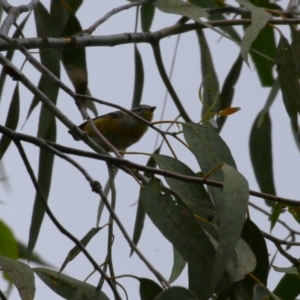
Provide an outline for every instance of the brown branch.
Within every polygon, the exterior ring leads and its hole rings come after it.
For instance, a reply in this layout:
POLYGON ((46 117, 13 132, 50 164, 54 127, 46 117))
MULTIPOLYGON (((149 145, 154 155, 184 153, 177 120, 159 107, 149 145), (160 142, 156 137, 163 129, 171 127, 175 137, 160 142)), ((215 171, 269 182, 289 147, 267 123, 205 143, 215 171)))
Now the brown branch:
POLYGON ((284 244, 289 244, 287 245, 293 244, 297 244, 297 246, 300 246, 300 243, 290 242, 285 241, 278 239, 267 233, 262 231, 263 236, 267 239, 273 242, 276 247, 281 254, 286 258, 294 265, 297 267, 299 273, 299 271, 300 261, 296 258, 291 255, 284 250, 281 245, 284 244))
MULTIPOLYGON (((116 214, 113 207, 110 205, 108 200, 102 189, 100 183, 94 180, 79 164, 69 157, 62 153, 55 147, 55 143, 48 143, 48 141, 40 139, 36 139, 40 141, 39 142, 38 146, 46 149, 53 152, 56 155, 69 162, 77 169, 81 172, 90 184, 92 191, 100 195, 102 200, 106 206, 110 214, 118 226, 124 237, 130 246, 136 253, 149 269, 164 286, 169 286, 168 281, 157 271, 140 251, 131 239, 129 235, 126 231, 122 223, 116 214)), ((57 220, 50 210, 37 182, 34 176, 34 174, 27 159, 26 155, 20 142, 22 138, 20 134, 11 130, 6 131, 11 139, 14 141, 18 149, 26 167, 37 192, 41 198, 45 207, 47 213, 53 222, 61 232, 69 237, 84 253, 90 261, 96 270, 97 269, 103 276, 107 276, 103 271, 97 264, 93 259, 87 252, 82 244, 66 230, 64 228, 57 220)), ((115 289, 114 285, 108 279, 112 289, 115 289)), ((4 128, 1 124, 0 126, 0 131, 4 128)), ((115 294, 117 299, 122 299, 116 296, 119 294, 115 294)))
POLYGON ((118 7, 113 9, 107 13, 100 19, 97 21, 91 26, 87 29, 83 31, 86 33, 91 34, 94 30, 108 19, 115 14, 120 12, 121 11, 128 9, 132 7, 139 6, 143 4, 154 0, 139 0, 141 1, 137 1, 118 7))
POLYGON ((121 298, 116 288, 112 283, 110 279, 103 271, 98 265, 97 263, 78 239, 74 237, 71 233, 64 228, 56 218, 50 209, 45 198, 41 189, 35 177, 29 161, 17 135, 16 134, 13 140, 18 150, 26 168, 29 175, 38 195, 41 200, 47 214, 51 220, 60 232, 65 235, 76 244, 76 245, 84 254, 93 266, 105 279, 111 288, 117 300, 121 298))
MULTIPOLYGON (((72 49, 85 47, 102 46, 108 46, 112 47, 118 45, 137 43, 150 43, 157 42, 162 39, 170 36, 191 31, 198 29, 207 29, 204 25, 196 23, 190 24, 185 24, 177 23, 169 27, 164 28, 152 33, 145 33, 141 32, 137 33, 126 33, 104 36, 83 36, 68 38, 37 38, 15 39, 18 43, 28 49, 72 49)), ((205 22, 209 25, 216 27, 247 25, 251 25, 251 19, 236 19, 232 20, 218 20, 205 22)), ((300 24, 300 18, 293 18, 289 19, 273 19, 269 21, 270 24, 277 25, 285 25, 300 24)), ((0 51, 16 49, 16 45, 13 45, 5 41, 0 41, 0 51)))
MULTIPOLYGON (((222 188, 224 183, 208 179, 199 178, 199 177, 188 176, 168 171, 140 165, 130 161, 123 158, 119 158, 92 152, 84 151, 68 147, 61 145, 45 140, 13 131, 1 125, 0 126, 0 132, 12 138, 12 136, 17 135, 18 139, 22 140, 35 145, 42 148, 47 148, 45 143, 50 145, 54 148, 64 153, 105 161, 117 166, 122 169, 122 166, 126 166, 135 169, 153 174, 161 175, 165 177, 169 177, 189 182, 198 182, 209 185, 222 188)), ((267 199, 274 202, 278 202, 291 205, 300 206, 300 201, 298 201, 273 195, 250 190, 249 194, 258 198, 267 199)))
MULTIPOLYGON (((276 221, 281 224, 283 226, 294 235, 300 235, 300 232, 298 231, 296 231, 283 221, 279 219, 276 221)), ((270 217, 271 217, 271 213, 270 213, 267 211, 263 209, 259 206, 251 202, 248 203, 248 204, 257 210, 266 215, 270 217)))

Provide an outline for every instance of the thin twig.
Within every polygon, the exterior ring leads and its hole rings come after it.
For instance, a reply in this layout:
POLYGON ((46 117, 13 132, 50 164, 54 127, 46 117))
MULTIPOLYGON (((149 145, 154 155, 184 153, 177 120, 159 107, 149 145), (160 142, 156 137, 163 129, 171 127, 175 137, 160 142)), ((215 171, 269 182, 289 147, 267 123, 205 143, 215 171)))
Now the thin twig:
MULTIPOLYGON (((197 29, 207 29, 204 25, 196 23, 190 24, 176 24, 151 33, 144 33, 140 32, 136 33, 125 33, 106 36, 81 36, 69 38, 37 38, 15 39, 18 43, 27 49, 72 49, 85 47, 106 46, 114 47, 113 46, 136 43, 146 43, 150 44, 165 38, 182 33, 193 31, 197 29)), ((207 22, 207 24, 215 27, 251 25, 251 19, 235 19, 233 20, 216 20, 207 22)), ((269 21, 270 24, 277 25, 285 25, 300 24, 300 18, 292 18, 288 19, 273 19, 269 21)), ((6 41, 0 41, 0 51, 16 49, 17 46, 6 41)))
POLYGON ((263 231, 261 231, 264 237, 272 241, 273 242, 280 243, 278 244, 285 245, 296 246, 300 246, 300 242, 293 242, 279 239, 263 231))
MULTIPOLYGON (((109 203, 109 202, 106 196, 103 192, 100 183, 96 181, 77 163, 72 159, 50 146, 44 141, 43 143, 45 148, 53 152, 57 155, 70 163, 82 173, 89 182, 92 188, 93 192, 99 194, 102 200, 106 206, 110 214, 118 226, 124 237, 130 246, 137 254, 140 258, 163 285, 169 286, 168 282, 150 263, 133 242, 115 212, 113 207, 109 203)), ((80 242, 61 226, 61 225, 56 219, 50 210, 45 199, 43 197, 43 195, 34 176, 34 174, 30 166, 25 153, 18 138, 17 133, 16 135, 10 136, 16 144, 18 148, 33 182, 36 189, 40 196, 43 201, 45 200, 45 209, 47 213, 51 219, 61 232, 68 236, 85 254, 88 253, 80 242)), ((103 271, 97 264, 94 260, 90 260, 94 267, 103 275, 103 271), (97 268, 93 265, 96 264, 97 268)), ((110 285, 113 286, 111 282, 110 281, 110 285)))
POLYGON ((121 11, 128 9, 132 7, 139 6, 148 2, 152 1, 154 0, 139 0, 141 1, 137 1, 118 7, 113 9, 107 13, 100 19, 97 21, 91 26, 86 30, 84 30, 84 32, 90 34, 99 26, 106 21, 112 16, 115 14, 120 12, 121 11))
MULTIPOLYGON (((298 235, 300 235, 300 232, 296 231, 283 221, 279 219, 276 221, 279 223, 283 226, 289 231, 293 234, 298 235)), ((248 204, 257 210, 266 215, 270 217, 271 217, 272 214, 267 211, 263 209, 259 206, 251 202, 248 203, 248 204)))
POLYGON ((4 21, 1 26, 0 31, 1 34, 7 35, 12 25, 14 24, 21 13, 30 11, 31 10, 39 3, 39 0, 31 0, 27 5, 13 6, 8 3, 7 0, 2 0, 2 4, 0 1, 0 5, 2 5, 2 8, 6 11, 7 15, 4 21))
MULTIPOLYGON (((263 232, 264 237, 273 242, 276 247, 281 254, 286 258, 294 265, 297 267, 297 268, 299 272, 300 261, 296 258, 292 256, 283 249, 281 245, 284 244, 288 243, 288 242, 278 239, 267 233, 263 232)), ((298 243, 299 244, 300 246, 300 243, 298 243)))
MULTIPOLYGON (((18 150, 26 168, 29 175, 39 197, 41 199, 44 206, 47 214, 51 220, 61 233, 65 235, 76 244, 76 245, 84 254, 93 266, 105 279, 111 288, 116 298, 122 300, 116 289, 109 278, 98 265, 97 263, 78 239, 77 239, 68 231, 61 225, 52 212, 49 207, 41 189, 35 177, 32 169, 26 154, 19 140, 15 137, 13 140, 18 150)), ((55 150, 56 154, 59 155, 57 150, 55 150)), ((78 168, 78 164, 77 165, 78 168)))
POLYGON ((191 120, 181 102, 177 94, 170 81, 165 69, 161 55, 161 53, 159 43, 152 43, 152 48, 157 67, 163 81, 167 89, 183 119, 187 122, 191 122, 191 120))
MULTIPOLYGON (((214 186, 221 188, 223 187, 223 183, 217 181, 190 176, 188 176, 168 171, 149 167, 142 165, 137 164, 123 158, 122 159, 97 153, 79 150, 48 141, 24 134, 15 132, 8 128, 0 125, 0 132, 6 135, 10 136, 16 134, 19 139, 35 145, 42 148, 48 148, 44 143, 51 145, 54 148, 64 153, 101 160, 103 161, 110 162, 120 168, 123 166, 127 166, 133 169, 136 169, 142 171, 173 178, 189 182, 198 182, 209 185, 214 186)), ((256 197, 269 200, 274 202, 278 202, 291 205, 300 206, 300 201, 294 200, 273 195, 250 190, 249 194, 256 197)))

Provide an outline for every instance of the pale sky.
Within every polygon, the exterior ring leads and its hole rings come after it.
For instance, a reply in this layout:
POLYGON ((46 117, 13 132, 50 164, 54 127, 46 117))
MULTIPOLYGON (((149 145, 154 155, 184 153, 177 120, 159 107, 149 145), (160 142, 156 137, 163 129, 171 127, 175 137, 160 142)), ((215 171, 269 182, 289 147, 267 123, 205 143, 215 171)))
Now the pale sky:
MULTIPOLYGON (((90 228, 95 226, 99 197, 92 193, 88 183, 72 166, 58 158, 55 159, 52 187, 48 203, 59 221, 80 240, 90 228)), ((250 129, 257 114, 264 105, 270 88, 261 88, 254 66, 250 61, 251 70, 245 65, 237 84, 233 105, 242 108, 239 112, 229 117, 221 133, 222 137, 231 150, 239 170, 248 180, 251 189, 258 190, 249 157, 248 145, 250 129)), ((95 47, 86 49, 89 77, 89 87, 93 96, 129 108, 132 102, 134 74, 133 55, 133 45, 111 47, 95 47)), ((17 239, 27 244, 31 215, 35 192, 24 166, 14 145, 11 145, 3 160, 12 190, 8 192, 1 186, 1 219, 12 228, 17 239)), ((275 183, 278 195, 286 198, 297 199, 300 191, 298 180, 300 158, 289 127, 289 123, 280 94, 271 109, 275 183)), ((201 106, 198 96, 198 90, 201 82, 199 50, 196 34, 192 32, 181 35, 172 82, 187 111, 195 122, 199 122, 201 106)), ((138 247, 158 270, 168 279, 172 268, 172 248, 147 217, 142 237, 138 247)), ((46 215, 35 250, 47 261, 59 269, 70 249, 74 246, 69 239, 61 235, 46 215)), ((143 58, 145 75, 145 84, 142 103, 157 106, 154 121, 161 118, 165 92, 165 88, 156 67, 151 48, 148 44, 138 44, 143 58)), ((128 232, 132 237, 139 187, 131 177, 120 173, 116 179, 117 195, 117 206, 116 211, 128 232)), ((113 250, 115 273, 119 275, 130 274, 156 280, 136 254, 129 258, 130 248, 115 225, 115 240, 113 250)), ((207 36, 221 87, 229 70, 237 57, 239 49, 235 44, 206 30, 207 36)), ((86 0, 76 15, 85 29, 110 10, 128 2, 119 0, 110 1, 86 0)), ((93 35, 108 35, 134 31, 135 8, 116 14, 97 29, 93 35)), ((33 96, 21 85, 21 114, 18 131, 36 136, 39 109, 36 109, 21 131, 28 110, 33 96)), ((76 259, 68 264, 63 273, 83 281, 94 268, 81 253, 76 259)), ((78 162, 97 180, 104 186, 108 177, 104 162, 73 157, 78 162)), ((87 249, 100 265, 106 257, 106 230, 104 229, 92 240, 87 249)), ((80 124, 82 119, 71 97, 62 91, 59 95, 58 106, 75 124, 80 124)), ((75 142, 67 132, 67 128, 57 121, 58 143, 77 148, 92 151, 82 142, 75 142)), ((161 40, 161 50, 166 68, 169 72, 177 36, 161 40)), ((156 132, 149 130, 139 143, 131 147, 128 151, 153 152, 156 132)), ((199 168, 194 157, 175 141, 171 140, 172 145, 178 155, 193 171, 198 172, 199 168)), ((8 77, 2 99, 0 116, 3 125, 15 83, 8 77)), ((178 20, 178 16, 168 15, 156 11, 152 31, 174 24, 178 20)), ((36 299, 62 299, 36 278, 36 299)), ((126 288, 130 299, 138 299, 138 281, 132 278, 123 278, 118 281, 126 288)), ((269 231, 269 223, 266 217, 251 209, 251 218, 262 230, 269 231)), ((38 147, 23 143, 33 167, 37 170, 38 147)), ((163 120, 173 119, 178 115, 172 100, 168 98, 163 120)), ((23 71, 36 83, 40 75, 27 62, 23 71)), ((26 37, 34 37, 36 34, 32 16, 24 31, 26 37)), ((272 290, 283 275, 272 271, 268 287, 272 290)), ((149 157, 142 155, 129 155, 127 159, 144 164, 149 157)), ((280 217, 296 229, 298 225, 287 211, 280 217)), ((278 223, 271 234, 283 239, 287 235, 278 223)), ((174 285, 187 286, 186 268, 174 285)), ((13 61, 19 68, 25 58, 19 53, 13 61)), ((274 265, 289 266, 289 262, 279 256, 274 265)), ((104 106, 98 106, 99 115, 114 110, 104 106)), ((264 208, 264 200, 251 197, 252 202, 264 208)), ((62 67, 62 81, 72 87, 62 67)), ((98 274, 92 276, 88 283, 97 284, 98 274)), ((110 298, 112 294, 106 283, 103 290, 110 298)), ((100 224, 106 224, 108 215, 105 211, 100 224)), ((14 289, 10 299, 18 299, 18 291, 14 289)), ((274 246, 268 242, 269 253, 274 254, 274 246)), ((1 279, 0 289, 4 292, 6 283, 1 279)), ((169 150, 164 145, 162 153, 170 155, 169 150)), ((25 4, 21 0, 17 0, 13 4, 25 4)), ((49 1, 40 1, 48 7, 49 1)), ((289 252, 297 257, 295 249, 289 252)), ((124 294, 119 290, 121 296, 125 298, 124 294)))

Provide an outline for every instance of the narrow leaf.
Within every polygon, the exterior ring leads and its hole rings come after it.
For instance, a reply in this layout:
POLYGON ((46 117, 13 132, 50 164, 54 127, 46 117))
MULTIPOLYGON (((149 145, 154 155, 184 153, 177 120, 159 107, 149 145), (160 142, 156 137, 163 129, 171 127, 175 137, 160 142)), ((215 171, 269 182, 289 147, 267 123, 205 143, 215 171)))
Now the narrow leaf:
POLYGON ((187 206, 178 198, 173 198, 167 191, 161 194, 160 187, 160 182, 155 179, 150 181, 142 191, 141 198, 146 212, 152 221, 166 238, 170 241, 177 250, 188 263, 189 271, 189 279, 190 289, 194 291, 200 298, 208 298, 211 294, 210 286, 212 265, 215 251, 207 236, 187 206))
POLYGON ((298 129, 298 123, 297 118, 298 106, 300 95, 299 80, 297 76, 297 65, 291 48, 286 38, 282 34, 276 51, 277 71, 278 71, 283 100, 286 110, 291 120, 294 130, 297 131, 298 129))
POLYGON ((202 81, 203 93, 203 101, 202 118, 206 115, 207 111, 218 112, 220 109, 219 85, 218 79, 216 74, 211 55, 209 47, 204 34, 202 30, 197 30, 198 40, 201 52, 201 63, 202 81))
MULTIPOLYGON (((69 252, 59 271, 59 273, 61 273, 67 264, 74 259, 77 255, 81 253, 81 250, 77 247, 79 246, 74 246, 69 252)), ((101 227, 96 227, 98 228, 91 228, 89 231, 80 241, 83 246, 87 246, 90 241, 101 229, 101 227)))
MULTIPOLYGON (((137 45, 135 43, 134 48, 134 52, 135 70, 135 74, 134 91, 132 105, 132 107, 136 107, 141 104, 143 90, 144 82, 144 70, 143 65, 142 58, 138 49, 137 45)), ((152 3, 148 3, 151 4, 152 6, 152 3)))
POLYGON ((295 300, 300 293, 300 276, 286 273, 281 279, 274 290, 273 293, 282 299, 287 300, 295 300))
POLYGON ((207 17, 209 16, 207 12, 205 10, 198 6, 179 0, 155 0, 153 3, 158 9, 166 13, 176 14, 179 15, 198 21, 200 17, 207 17))
POLYGON ((223 209, 219 213, 220 232, 219 245, 216 254, 213 271, 212 285, 216 286, 226 268, 228 261, 234 250, 241 235, 242 230, 248 206, 249 190, 248 183, 244 177, 234 168, 224 164, 222 170, 224 177, 223 188, 224 200, 223 209))
POLYGON ((70 15, 71 14, 75 15, 76 12, 82 4, 84 0, 63 0, 65 1, 57 0, 51 0, 50 10, 50 14, 52 19, 56 34, 56 37, 61 37, 63 36, 63 32, 66 24, 69 19, 70 15))
POLYGON ((144 3, 141 7, 141 23, 142 31, 145 32, 149 32, 151 27, 155 12, 155 7, 152 2, 147 2, 149 3, 144 3))
MULTIPOLYGON (((268 112, 261 117, 261 111, 256 118, 253 125, 251 130, 249 144, 250 152, 250 156, 255 176, 261 191, 268 194, 276 195, 276 193, 273 175, 272 142, 272 137, 271 120, 268 112), (260 121, 260 125, 258 124, 260 121)), ((271 202, 265 199, 266 205, 272 206, 271 202)))
MULTIPOLYGON (((18 83, 17 83, 15 88, 13 94, 8 111, 5 126, 13 130, 15 130, 17 127, 19 119, 20 108, 19 87, 18 83)), ((8 136, 4 135, 2 135, 2 137, 0 141, 0 161, 8 148, 11 142, 11 140, 8 136)))
POLYGON ((273 85, 271 89, 267 99, 264 107, 261 111, 260 118, 257 125, 260 126, 263 120, 264 114, 267 113, 274 102, 280 88, 279 76, 275 80, 273 85))
MULTIPOLYGON (((266 242, 262 234, 260 229, 251 220, 247 218, 244 224, 242 235, 242 238, 245 240, 252 250, 257 260, 256 268, 252 273, 260 282, 266 285, 268 277, 269 269, 269 255, 267 247, 266 242)), ((248 286, 248 290, 252 292, 255 283, 252 279, 247 277, 246 280, 247 280, 246 285, 248 286)))
MULTIPOLYGON (((146 213, 144 209, 143 205, 141 201, 141 192, 143 189, 142 187, 140 190, 136 215, 134 227, 133 237, 132 239, 136 246, 137 245, 141 236, 143 230, 146 213)), ((151 167, 156 167, 156 163, 153 157, 151 156, 147 162, 146 166, 151 167)), ((160 147, 155 150, 153 154, 157 154, 160 152, 161 148, 160 147)), ((149 177, 153 176, 145 171, 144 176, 149 177)), ((131 249, 130 253, 130 257, 133 253, 133 249, 131 249)))
POLYGON ((278 202, 279 203, 277 203, 273 206, 272 211, 270 226, 270 230, 272 230, 276 224, 279 217, 282 211, 282 210, 283 205, 282 204, 278 202))
POLYGON ((12 231, 11 230, 5 223, 0 220, 0 246, 1 244, 0 250, 0 254, 1 256, 8 257, 12 259, 17 259, 18 257, 18 246, 12 231))
MULTIPOLYGON (((29 258, 29 256, 27 246, 25 246, 22 242, 18 241, 17 243, 18 251, 18 258, 21 259, 28 260, 29 258)), ((37 264, 46 266, 50 267, 51 265, 45 261, 45 260, 40 257, 40 255, 35 252, 32 252, 31 257, 31 262, 37 263, 37 264)))
MULTIPOLYGON (((183 127, 183 132, 186 140, 192 152, 195 156, 202 171, 204 175, 211 173, 209 177, 210 179, 222 182, 223 180, 223 174, 221 170, 216 170, 221 164, 225 163, 232 167, 236 167, 234 160, 228 147, 218 134, 210 128, 206 127, 202 125, 191 123, 186 123, 183 127)), ((208 187, 209 190, 213 198, 218 214, 222 213, 224 201, 223 197, 223 193, 222 189, 214 187, 208 187)))
POLYGON ((178 287, 174 286, 160 293, 155 299, 156 300, 172 300, 176 299, 185 300, 198 300, 202 298, 198 298, 192 291, 182 287, 178 287))
POLYGON ((265 27, 268 22, 272 17, 273 16, 264 10, 264 9, 254 6, 250 1, 246 0, 236 0, 237 2, 247 8, 251 11, 251 23, 247 28, 243 37, 241 45, 241 54, 245 62, 248 64, 248 54, 250 50, 252 44, 259 34, 261 29, 265 27))
MULTIPOLYGON (((166 176, 165 179, 172 190, 174 192, 187 204, 193 213, 206 219, 213 219, 215 213, 215 209, 213 204, 206 190, 202 184, 197 182, 188 182, 177 179, 171 178, 166 176)), ((171 157, 163 155, 152 155, 160 169, 166 170, 172 172, 178 173, 184 175, 193 177, 197 177, 195 173, 187 166, 183 163, 171 157)))
MULTIPOLYGON (((53 28, 52 20, 48 12, 44 6, 40 2, 35 6, 34 13, 38 37, 50 37, 55 35, 53 28)), ((59 51, 54 49, 47 49, 40 52, 41 63, 48 69, 56 76, 59 77, 60 73, 59 51)), ((38 86, 38 87, 55 105, 57 100, 59 87, 54 81, 50 80, 46 74, 42 74, 38 86)), ((44 138, 49 129, 54 118, 53 113, 42 104, 39 120, 38 137, 44 138)), ((35 106, 40 100, 35 96, 32 102, 28 115, 29 116, 35 106)))
MULTIPOLYGON (((45 199, 47 200, 49 195, 51 185, 53 166, 54 158, 54 154, 45 149, 40 149, 39 162, 38 179, 38 183, 43 193, 45 199)), ((33 250, 37 241, 39 233, 41 227, 45 212, 45 208, 41 198, 38 194, 36 194, 34 204, 31 221, 29 236, 28 248, 29 258, 33 250)), ((55 142, 56 138, 56 126, 54 118, 53 122, 49 128, 45 138, 47 140, 55 142)))
MULTIPOLYGON (((20 24, 19 24, 12 37, 13 39, 18 38, 19 38, 22 33, 22 31, 24 28, 31 14, 29 12, 20 24)), ((2 98, 2 96, 3 88, 7 77, 6 75, 5 68, 2 68, 0 78, 0 102, 2 98)), ((12 59, 16 50, 8 50, 6 54, 6 59, 10 61, 12 61, 12 59)), ((1 13, 2 11, 0 8, 0 16, 1 18, 1 13)))
POLYGON ((183 270, 186 265, 186 261, 180 254, 176 249, 177 248, 173 247, 173 264, 171 273, 170 277, 168 281, 170 284, 174 282, 181 274, 183 270))
MULTIPOLYGON (((208 0, 189 0, 190 3, 194 4, 203 8, 221 8, 226 6, 224 2, 220 1, 208 0)), ((234 26, 218 26, 222 31, 227 33, 233 40, 240 41, 241 39, 239 35, 235 29, 234 30, 234 26)), ((208 17, 210 21, 215 20, 226 20, 227 18, 222 14, 212 14, 208 17)))
POLYGON ((141 300, 153 300, 162 290, 162 288, 155 282, 149 279, 145 278, 139 278, 140 283, 140 287, 139 289, 141 300))
POLYGON ((228 262, 226 268, 227 273, 229 277, 229 282, 231 283, 235 282, 240 281, 245 278, 245 275, 250 273, 255 269, 257 261, 253 252, 249 246, 244 240, 240 238, 238 241, 232 256, 231 257, 228 262))
POLYGON ((254 51, 250 51, 251 57, 254 63, 262 86, 266 87, 267 86, 271 86, 274 84, 273 71, 275 63, 275 59, 276 47, 275 39, 274 28, 268 26, 264 26, 266 27, 262 28, 256 39, 252 43, 251 49, 255 50, 261 53, 270 58, 268 59, 259 54, 254 51))
POLYGON ((270 299, 270 293, 266 287, 260 284, 256 284, 254 288, 252 298, 251 300, 261 300, 270 299))
POLYGON ((0 256, 0 265, 3 270, 7 273, 18 290, 20 296, 22 300, 29 300, 34 299, 35 291, 35 285, 33 272, 29 266, 23 263, 16 260, 13 260, 7 257, 0 256))
POLYGON ((70 299, 78 289, 81 289, 83 285, 83 291, 82 295, 81 300, 110 300, 102 291, 99 292, 96 287, 84 282, 71 277, 46 268, 34 268, 32 269, 47 286, 57 294, 66 299, 70 299))
MULTIPOLYGON (((243 63, 243 61, 240 54, 234 63, 225 79, 221 92, 220 97, 220 110, 223 110, 231 106, 233 99, 235 90, 235 86, 240 75, 243 63)), ((220 132, 227 118, 228 117, 220 116, 217 120, 217 126, 218 124, 217 132, 220 132)))

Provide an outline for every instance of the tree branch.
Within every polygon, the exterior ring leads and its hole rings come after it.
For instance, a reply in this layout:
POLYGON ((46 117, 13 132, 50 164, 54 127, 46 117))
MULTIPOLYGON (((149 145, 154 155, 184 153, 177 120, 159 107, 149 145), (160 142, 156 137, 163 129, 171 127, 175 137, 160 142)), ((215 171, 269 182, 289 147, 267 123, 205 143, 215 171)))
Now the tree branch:
MULTIPOLYGON (((199 177, 188 176, 168 171, 149 167, 137 164, 123 158, 119 158, 107 155, 85 151, 63 146, 52 142, 31 136, 16 132, 5 127, 0 124, 0 132, 12 138, 12 135, 17 135, 19 139, 35 145, 39 147, 48 149, 47 144, 64 153, 101 160, 112 163, 122 169, 122 166, 125 166, 142 171, 173 178, 189 182, 200 182, 200 183, 218 187, 222 188, 224 183, 208 179, 199 178, 199 177)), ((300 206, 300 201, 290 199, 268 194, 250 190, 250 195, 260 198, 269 200, 274 202, 278 202, 291 205, 300 206)))
MULTIPOLYGON (((87 36, 89 35, 69 38, 37 38, 15 39, 18 43, 28 49, 73 49, 85 47, 104 46, 112 46, 136 43, 151 43, 156 42, 164 38, 174 35, 191 31, 198 29, 207 29, 204 25, 196 23, 190 24, 185 24, 177 23, 175 24, 152 33, 144 33, 140 32, 136 33, 126 33, 104 36, 87 36)), ((250 25, 251 23, 251 19, 235 19, 233 20, 218 20, 206 22, 208 24, 215 27, 227 26, 250 25)), ((290 19, 273 19, 269 21, 270 24, 277 25, 285 25, 300 24, 300 18, 292 18, 290 19)), ((0 41, 0 51, 12 50, 18 47, 5 41, 0 41)))
POLYGON ((69 239, 73 241, 76 245, 84 254, 93 266, 105 279, 108 284, 111 288, 116 298, 121 300, 122 299, 119 294, 115 287, 112 283, 109 277, 103 271, 98 265, 97 263, 81 243, 78 239, 77 239, 68 231, 61 225, 54 215, 50 209, 37 181, 34 175, 34 173, 31 167, 25 152, 20 142, 16 136, 15 136, 13 140, 19 152, 22 159, 33 184, 45 208, 47 214, 51 220, 61 233, 68 237, 69 239))

